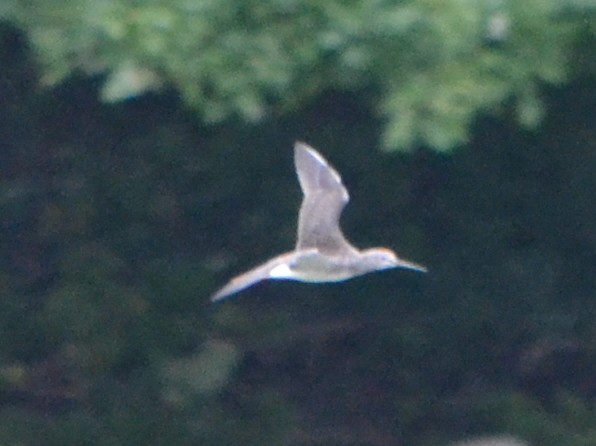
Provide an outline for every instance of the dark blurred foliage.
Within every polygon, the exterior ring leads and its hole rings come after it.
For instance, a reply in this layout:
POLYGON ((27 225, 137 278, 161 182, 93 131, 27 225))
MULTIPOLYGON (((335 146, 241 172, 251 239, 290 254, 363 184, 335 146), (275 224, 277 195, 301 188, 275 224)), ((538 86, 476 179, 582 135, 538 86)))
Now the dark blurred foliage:
POLYGON ((0 443, 30 445, 222 445, 439 445, 467 435, 508 432, 537 445, 596 445, 596 295, 596 144, 594 79, 584 76, 567 89, 547 91, 551 112, 540 132, 521 132, 512 120, 477 120, 471 145, 447 157, 421 148, 410 156, 383 155, 377 151, 380 124, 364 99, 367 92, 329 91, 289 116, 250 126, 230 120, 216 126, 201 126, 172 91, 110 106, 100 105, 96 98, 101 79, 73 78, 59 88, 40 91, 24 40, 14 30, 2 29, 0 45, 0 231, 0 443), (293 172, 291 149, 295 138, 315 145, 341 173, 353 197, 342 222, 346 233, 358 246, 387 245, 430 268, 427 276, 401 270, 370 275, 346 283, 316 286, 285 282, 261 284, 232 299, 212 306, 208 295, 235 273, 292 246, 300 191, 293 172))

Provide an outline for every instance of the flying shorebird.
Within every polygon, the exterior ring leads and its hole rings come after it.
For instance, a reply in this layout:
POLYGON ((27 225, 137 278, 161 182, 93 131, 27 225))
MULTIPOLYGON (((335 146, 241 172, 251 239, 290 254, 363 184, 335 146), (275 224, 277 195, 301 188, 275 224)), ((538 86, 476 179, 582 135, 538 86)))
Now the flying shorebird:
POLYGON ((339 226, 339 220, 343 209, 349 200, 349 195, 343 184, 340 176, 316 150, 304 143, 296 142, 294 150, 294 158, 297 175, 304 197, 299 213, 297 243, 294 251, 282 254, 234 278, 212 296, 212 301, 220 300, 265 279, 284 279, 315 283, 343 281, 370 272, 399 267, 424 272, 428 271, 424 266, 399 258, 392 250, 385 248, 376 248, 359 250, 346 240, 339 226))

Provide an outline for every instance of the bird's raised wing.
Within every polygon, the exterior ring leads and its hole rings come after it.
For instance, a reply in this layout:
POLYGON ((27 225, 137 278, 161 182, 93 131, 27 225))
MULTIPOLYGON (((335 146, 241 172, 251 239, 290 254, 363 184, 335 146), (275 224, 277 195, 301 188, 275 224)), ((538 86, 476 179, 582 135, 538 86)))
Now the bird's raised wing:
POLYGON ((304 197, 299 213, 298 232, 296 250, 315 248, 322 254, 331 255, 340 255, 344 253, 353 253, 355 250, 344 237, 339 226, 339 220, 343 209, 349 200, 349 195, 342 183, 340 176, 316 150, 306 144, 297 141, 295 145, 295 167, 304 197))

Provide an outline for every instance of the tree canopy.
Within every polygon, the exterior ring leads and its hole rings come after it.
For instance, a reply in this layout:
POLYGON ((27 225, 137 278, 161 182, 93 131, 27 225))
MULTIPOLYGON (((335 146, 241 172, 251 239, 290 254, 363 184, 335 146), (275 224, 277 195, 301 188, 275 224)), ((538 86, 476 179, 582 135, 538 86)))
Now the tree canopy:
POLYGON ((370 103, 383 122, 382 145, 389 149, 409 149, 422 145, 446 151, 467 142, 473 120, 478 114, 499 113, 505 107, 513 107, 518 123, 525 127, 536 127, 545 113, 541 89, 542 85, 562 85, 570 81, 579 68, 592 64, 579 56, 592 43, 585 40, 594 33, 595 2, 587 0, 526 0, 522 2, 495 0, 434 0, 380 1, 313 0, 309 1, 159 0, 144 1, 122 0, 35 0, 27 2, 5 1, 0 10, 0 17, 25 30, 42 70, 42 83, 53 85, 78 72, 102 76, 101 97, 106 101, 118 101, 158 88, 174 88, 203 121, 216 123, 235 116, 249 122, 258 122, 266 117, 282 115, 306 102, 325 90, 367 91, 370 103))

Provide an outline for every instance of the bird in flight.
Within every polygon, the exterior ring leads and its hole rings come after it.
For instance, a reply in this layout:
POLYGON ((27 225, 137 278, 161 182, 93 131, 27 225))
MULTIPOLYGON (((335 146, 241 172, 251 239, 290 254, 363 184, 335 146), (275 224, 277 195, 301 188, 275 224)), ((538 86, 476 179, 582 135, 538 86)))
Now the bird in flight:
POLYGON ((315 283, 343 281, 370 272, 399 267, 424 272, 428 271, 425 267, 416 263, 399 258, 393 251, 387 248, 375 248, 359 250, 346 240, 339 226, 339 220, 343 209, 349 200, 349 196, 340 176, 316 150, 304 143, 296 142, 294 149, 294 159, 296 172, 304 196, 299 212, 297 242, 294 250, 280 255, 232 279, 211 297, 212 302, 221 300, 258 282, 269 279, 284 279, 315 283))

